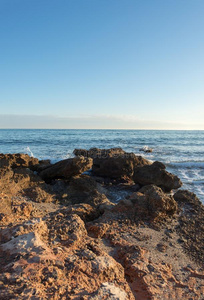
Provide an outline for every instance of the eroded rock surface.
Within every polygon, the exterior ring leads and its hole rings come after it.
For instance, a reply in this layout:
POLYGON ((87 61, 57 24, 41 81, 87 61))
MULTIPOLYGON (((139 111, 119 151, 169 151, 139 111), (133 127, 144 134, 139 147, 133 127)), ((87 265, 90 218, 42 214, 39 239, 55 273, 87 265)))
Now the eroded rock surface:
POLYGON ((178 177, 170 173, 165 170, 165 165, 159 162, 154 162, 153 164, 144 166, 139 166, 135 168, 133 178, 136 184, 137 183, 138 183, 142 185, 146 185, 153 184, 158 186, 162 188, 166 191, 168 192, 172 190, 173 189, 177 189, 181 187, 182 183, 178 177))
POLYGON ((73 176, 81 174, 86 171, 92 168, 92 159, 90 158, 78 157, 74 157, 76 158, 72 158, 60 161, 53 165, 40 172, 40 176, 45 180, 49 180, 55 178, 64 178, 68 179, 72 177, 73 176))
POLYGON ((85 157, 89 157, 93 158, 93 163, 92 170, 94 175, 99 176, 113 178, 120 178, 127 175, 130 179, 133 175, 135 166, 140 166, 152 164, 141 156, 137 156, 133 153, 128 153, 122 150, 121 148, 103 149, 91 148, 93 149, 87 150, 79 149, 75 149, 74 152, 75 155, 84 155, 85 157))
POLYGON ((194 194, 181 189, 173 195, 165 192, 180 186, 179 180, 165 170, 165 166, 158 162, 152 164, 131 154, 128 158, 123 150, 119 148, 107 150, 93 149, 85 155, 51 165, 49 161, 41 163, 37 160, 17 155, 2 155, 0 161, 0 300, 13 299, 78 299, 146 300, 185 299, 202 300, 204 292, 204 270, 203 266, 204 232, 203 220, 204 212, 203 206, 194 194), (114 181, 108 181, 108 187, 103 179, 80 174, 91 167, 93 152, 95 162, 99 163, 104 178, 120 178, 124 176, 131 178, 140 178, 139 185, 129 180, 114 186, 114 181), (123 192, 125 197, 116 204, 108 199, 110 191, 123 192))

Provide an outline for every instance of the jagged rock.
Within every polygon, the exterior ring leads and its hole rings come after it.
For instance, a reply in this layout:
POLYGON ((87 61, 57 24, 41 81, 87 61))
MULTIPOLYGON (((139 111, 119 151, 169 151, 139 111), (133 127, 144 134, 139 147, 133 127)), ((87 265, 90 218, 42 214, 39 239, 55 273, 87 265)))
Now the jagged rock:
POLYGON ((75 155, 80 155, 93 158, 93 163, 92 170, 94 175, 101 177, 115 178, 119 178, 127 176, 129 179, 133 175, 133 171, 136 166, 141 166, 148 164, 152 164, 141 156, 137 156, 133 153, 128 153, 120 148, 103 149, 93 148, 89 149, 91 150, 79 149, 75 149, 74 152, 75 155))
MULTIPOLYGON (((29 168, 22 164, 12 169, 10 165, 0 168, 0 284, 0 299, 68 299, 73 300, 82 299, 86 300, 93 299, 125 299, 129 300, 140 299, 202 299, 204 292, 203 281, 204 277, 203 266, 203 235, 204 229, 203 222, 204 208, 195 195, 187 191, 179 191, 174 196, 176 200, 157 186, 146 185, 141 188, 137 185, 133 186, 132 195, 124 193, 124 198, 116 205, 111 205, 104 196, 104 187, 95 182, 94 178, 84 175, 52 180, 51 184, 46 183, 29 168), (87 202, 66 206, 56 203, 36 203, 42 199, 46 202, 49 196, 64 199, 69 198, 70 202, 87 202)), ((97 156, 93 159, 104 160, 117 159, 120 151, 121 166, 127 158, 123 150, 111 150, 101 158, 96 149, 97 156)), ((159 173, 166 172, 163 164, 156 162, 152 168, 159 169, 159 173)), ((123 169, 133 171, 138 168, 130 154, 130 159, 134 169, 129 168, 130 162, 123 169)), ((108 183, 113 185, 120 180, 111 179, 108 183)), ((128 190, 131 186, 131 182, 127 182, 128 190)), ((118 188, 121 192, 121 185, 114 185, 118 188)), ((141 168, 149 167, 152 171, 151 164, 141 168)))
POLYGON ((96 158, 104 158, 116 156, 123 155, 125 155, 126 152, 121 148, 102 149, 97 148, 92 148, 88 150, 84 149, 76 149, 72 152, 77 156, 80 156, 89 157, 93 159, 96 158))
POLYGON ((102 204, 110 204, 110 202, 105 195, 98 190, 100 189, 94 179, 93 180, 90 176, 84 175, 80 175, 82 176, 74 177, 70 180, 69 184, 66 189, 67 197, 65 198, 73 204, 85 203, 90 204, 90 205, 95 207, 102 204))
POLYGON ((31 168, 33 169, 31 170, 37 171, 39 173, 49 167, 52 166, 51 162, 48 158, 48 160, 39 160, 39 163, 31 168))
POLYGON ((37 253, 41 252, 42 251, 47 248, 46 244, 43 242, 41 240, 39 236, 36 232, 31 232, 26 234, 25 234, 12 239, 12 240, 6 243, 5 243, 1 246, 1 250, 8 252, 10 255, 15 254, 19 254, 23 255, 27 254, 32 251, 34 251, 37 253))
POLYGON ((87 300, 97 300, 101 299, 118 300, 125 300, 129 299, 126 297, 128 297, 126 292, 113 284, 113 283, 106 282, 101 285, 101 286, 96 292, 87 298, 87 300))
POLYGON ((126 153, 126 154, 114 156, 108 156, 105 158, 95 158, 93 161, 93 166, 92 168, 94 175, 105 177, 114 178, 121 178, 125 176, 129 177, 130 178, 133 176, 135 167, 138 166, 142 166, 150 164, 150 162, 140 156, 136 156, 132 153, 126 153))
POLYGON ((145 215, 149 215, 155 218, 162 215, 164 217, 167 215, 173 215, 177 210, 177 204, 173 197, 173 196, 165 194, 162 190, 162 189, 158 187, 153 185, 149 185, 144 187, 137 192, 130 196, 130 200, 136 205, 136 214, 140 213, 138 214, 145 216, 145 215))
POLYGON ((24 189, 19 193, 23 196, 24 196, 28 197, 31 200, 38 203, 44 202, 47 203, 55 201, 56 199, 54 194, 49 186, 44 183, 40 184, 39 182, 39 186, 35 186, 24 189))
POLYGON ((65 217, 68 215, 75 214, 79 216, 84 222, 86 221, 90 221, 96 219, 99 215, 98 210, 93 208, 93 206, 84 203, 80 203, 80 204, 71 205, 66 207, 65 209, 61 210, 65 217))
POLYGON ((92 169, 94 174, 98 176, 108 177, 113 178, 120 178, 124 176, 128 176, 130 178, 133 176, 135 167, 138 166, 142 166, 150 164, 150 162, 142 157, 140 156, 136 156, 132 153, 126 153, 126 154, 114 156, 108 156, 105 158, 95 158, 93 161, 93 165, 92 169))
POLYGON ((37 158, 31 157, 27 154, 22 154, 18 153, 16 154, 0 154, 0 168, 8 168, 8 167, 13 169, 16 168, 23 168, 21 167, 31 168, 34 166, 39 164, 39 160, 37 158))
POLYGON ((3 214, 11 214, 11 197, 10 197, 7 195, 1 192, 0 193, 0 213, 3 214))
POLYGON ((23 203, 22 203, 18 206, 14 206, 13 208, 13 212, 18 214, 23 215, 27 217, 30 217, 30 215, 33 209, 33 207, 31 203, 27 203, 25 202, 23 203))
POLYGON ((186 203, 193 204, 200 204, 200 201, 197 196, 193 193, 187 190, 178 190, 174 195, 174 199, 178 202, 182 202, 188 204, 186 203))
POLYGON ((158 186, 168 192, 172 190, 173 189, 178 189, 182 184, 181 180, 176 176, 170 173, 165 170, 165 165, 157 161, 150 165, 140 166, 139 166, 134 169, 133 181, 134 179, 135 183, 137 183, 142 185, 146 185, 153 184, 158 186))
POLYGON ((78 175, 92 168, 92 159, 90 158, 78 157, 74 157, 76 158, 72 158, 60 161, 40 172, 40 176, 45 180, 50 180, 54 178, 64 178, 69 179, 73 176, 78 175))
POLYGON ((77 214, 72 214, 68 215, 67 214, 65 219, 63 212, 58 214, 54 214, 49 223, 49 234, 51 238, 52 236, 52 240, 58 240, 62 241, 63 244, 70 247, 70 246, 74 247, 78 245, 83 242, 87 235, 87 233, 84 222, 83 221, 77 214))

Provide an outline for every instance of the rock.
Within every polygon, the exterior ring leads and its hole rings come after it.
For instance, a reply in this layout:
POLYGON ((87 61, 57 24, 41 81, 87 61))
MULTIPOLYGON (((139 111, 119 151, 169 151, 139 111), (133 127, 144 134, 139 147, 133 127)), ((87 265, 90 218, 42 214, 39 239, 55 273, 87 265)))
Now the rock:
POLYGON ((193 204, 197 205, 201 203, 197 196, 193 193, 187 190, 181 190, 177 191, 174 195, 174 199, 178 202, 189 204, 193 204))
POLYGON ((44 183, 45 184, 39 184, 39 186, 30 187, 25 189, 22 192, 21 190, 21 195, 24 196, 28 197, 31 200, 38 203, 45 202, 43 203, 48 203, 52 202, 56 200, 55 196, 49 187, 49 186, 44 183))
POLYGON ((23 202, 25 203, 21 203, 20 205, 13 208, 13 212, 18 214, 23 215, 27 217, 30 217, 30 215, 33 209, 33 207, 31 203, 23 202))
POLYGON ((116 286, 112 283, 106 282, 101 285, 101 286, 96 292, 87 298, 89 300, 109 299, 110 300, 125 300, 129 299, 126 297, 128 297, 125 291, 116 286))
POLYGON ((144 146, 144 147, 139 149, 139 151, 142 151, 146 153, 150 153, 154 150, 153 149, 148 147, 149 146, 144 146))
POLYGON ((52 166, 51 162, 48 158, 48 160, 40 160, 38 164, 33 167, 32 166, 32 170, 37 171, 39 173, 49 167, 52 166))
POLYGON ((168 192, 172 190, 173 189, 177 189, 181 187, 182 183, 178 177, 170 173, 165 170, 165 165, 159 162, 154 162, 154 163, 150 165, 138 166, 134 169, 133 180, 137 183, 142 185, 146 185, 153 184, 158 186, 168 192))
POLYGON ((0 195, 0 213, 3 214, 11 214, 11 206, 12 200, 11 202, 11 197, 10 197, 4 193, 1 192, 0 195))
POLYGON ((102 149, 96 148, 92 148, 88 150, 82 149, 76 149, 72 152, 77 156, 80 156, 89 157, 93 159, 96 158, 104 158, 116 156, 123 155, 125 155, 126 152, 120 148, 102 149))
POLYGON ((78 157, 74 157, 76 158, 72 158, 60 161, 53 165, 40 172, 40 176, 45 180, 50 180, 56 178, 64 178, 69 179, 73 176, 78 175, 92 168, 92 159, 90 158, 78 157))
POLYGON ((15 254, 19 254, 24 255, 29 253, 32 251, 36 251, 34 252, 39 253, 48 247, 46 245, 44 242, 42 242, 39 236, 36 232, 31 232, 27 234, 24 234, 15 238, 14 238, 8 242, 3 244, 1 247, 1 250, 8 252, 10 255, 15 254))
POLYGON ((19 154, 0 154, 0 168, 8 168, 8 167, 13 169, 21 167, 20 168, 24 167, 27 168, 31 168, 39 164, 39 160, 37 158, 31 157, 27 154, 23 154, 17 153, 19 154))
POLYGON ((141 156, 136 156, 132 153, 124 153, 126 154, 116 155, 108 154, 107 157, 103 158, 98 157, 93 159, 93 166, 92 168, 94 175, 99 176, 113 178, 121 178, 126 176, 130 178, 132 177, 134 173, 134 169, 138 166, 142 166, 152 164, 147 160, 145 159, 141 156))
POLYGON ((110 204, 110 202, 105 195, 105 194, 101 193, 99 190, 98 184, 90 176, 84 175, 82 175, 77 177, 73 177, 70 181, 69 185, 66 189, 67 197, 65 198, 73 204, 85 203, 90 204, 90 205, 95 207, 102 204, 110 204))
POLYGON ((172 215, 177 211, 177 204, 173 197, 173 196, 165 194, 162 190, 162 189, 158 187, 153 185, 149 185, 144 187, 130 197, 130 199, 136 206, 136 214, 143 214, 143 216, 147 215, 148 214, 153 217, 155 218, 159 216, 160 217, 164 217, 167 215, 171 216, 172 215))
POLYGON ((128 153, 120 148, 103 149, 93 148, 89 149, 91 150, 79 149, 75 149, 74 152, 75 155, 80 155, 93 158, 93 166, 92 168, 94 176, 113 178, 120 178, 126 176, 130 178, 133 174, 133 171, 136 166, 141 165, 151 164, 149 161, 140 156, 135 156, 134 153, 128 153))
POLYGON ((65 245, 68 247, 75 247, 81 244, 86 237, 87 236, 87 232, 83 220, 76 214, 66 215, 66 219, 62 213, 56 214, 55 212, 51 218, 49 222, 48 229, 49 227, 49 234, 52 240, 56 240, 60 241, 65 245))

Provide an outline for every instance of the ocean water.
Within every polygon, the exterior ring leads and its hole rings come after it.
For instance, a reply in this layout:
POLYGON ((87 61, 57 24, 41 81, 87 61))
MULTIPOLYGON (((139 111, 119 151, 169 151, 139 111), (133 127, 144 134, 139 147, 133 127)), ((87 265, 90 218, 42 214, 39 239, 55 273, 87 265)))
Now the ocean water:
POLYGON ((183 188, 194 192, 204 204, 204 131, 181 131, 147 130, 46 130, 0 129, 0 153, 26 153, 40 159, 50 159, 54 162, 68 158, 73 157, 73 149, 80 148, 88 149, 92 147, 105 148, 120 147, 129 152, 133 152, 153 161, 157 160, 163 162, 167 167, 168 171, 179 176, 183 183, 183 188), (153 153, 143 153, 138 150, 146 146, 153 149, 153 153))

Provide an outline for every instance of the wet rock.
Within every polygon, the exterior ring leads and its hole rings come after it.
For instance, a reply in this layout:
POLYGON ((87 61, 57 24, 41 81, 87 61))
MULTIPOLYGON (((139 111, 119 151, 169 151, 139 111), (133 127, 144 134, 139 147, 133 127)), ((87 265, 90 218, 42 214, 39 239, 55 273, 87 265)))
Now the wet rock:
POLYGON ((142 151, 146 153, 149 153, 153 152, 153 149, 148 147, 149 146, 144 146, 144 147, 139 149, 139 151, 142 151))
POLYGON ((75 158, 68 159, 58 162, 50 167, 47 168, 41 172, 40 171, 40 176, 45 180, 50 180, 56 178, 64 178, 69 179, 73 176, 78 175, 92 168, 92 158, 76 157, 75 158))
POLYGON ((181 187, 182 183, 178 177, 170 173, 165 170, 165 165, 159 162, 155 162, 151 165, 139 166, 134 169, 133 181, 134 179, 135 183, 137 183, 142 185, 146 185, 153 184, 158 186, 168 192, 172 190, 173 189, 177 189, 181 187))

